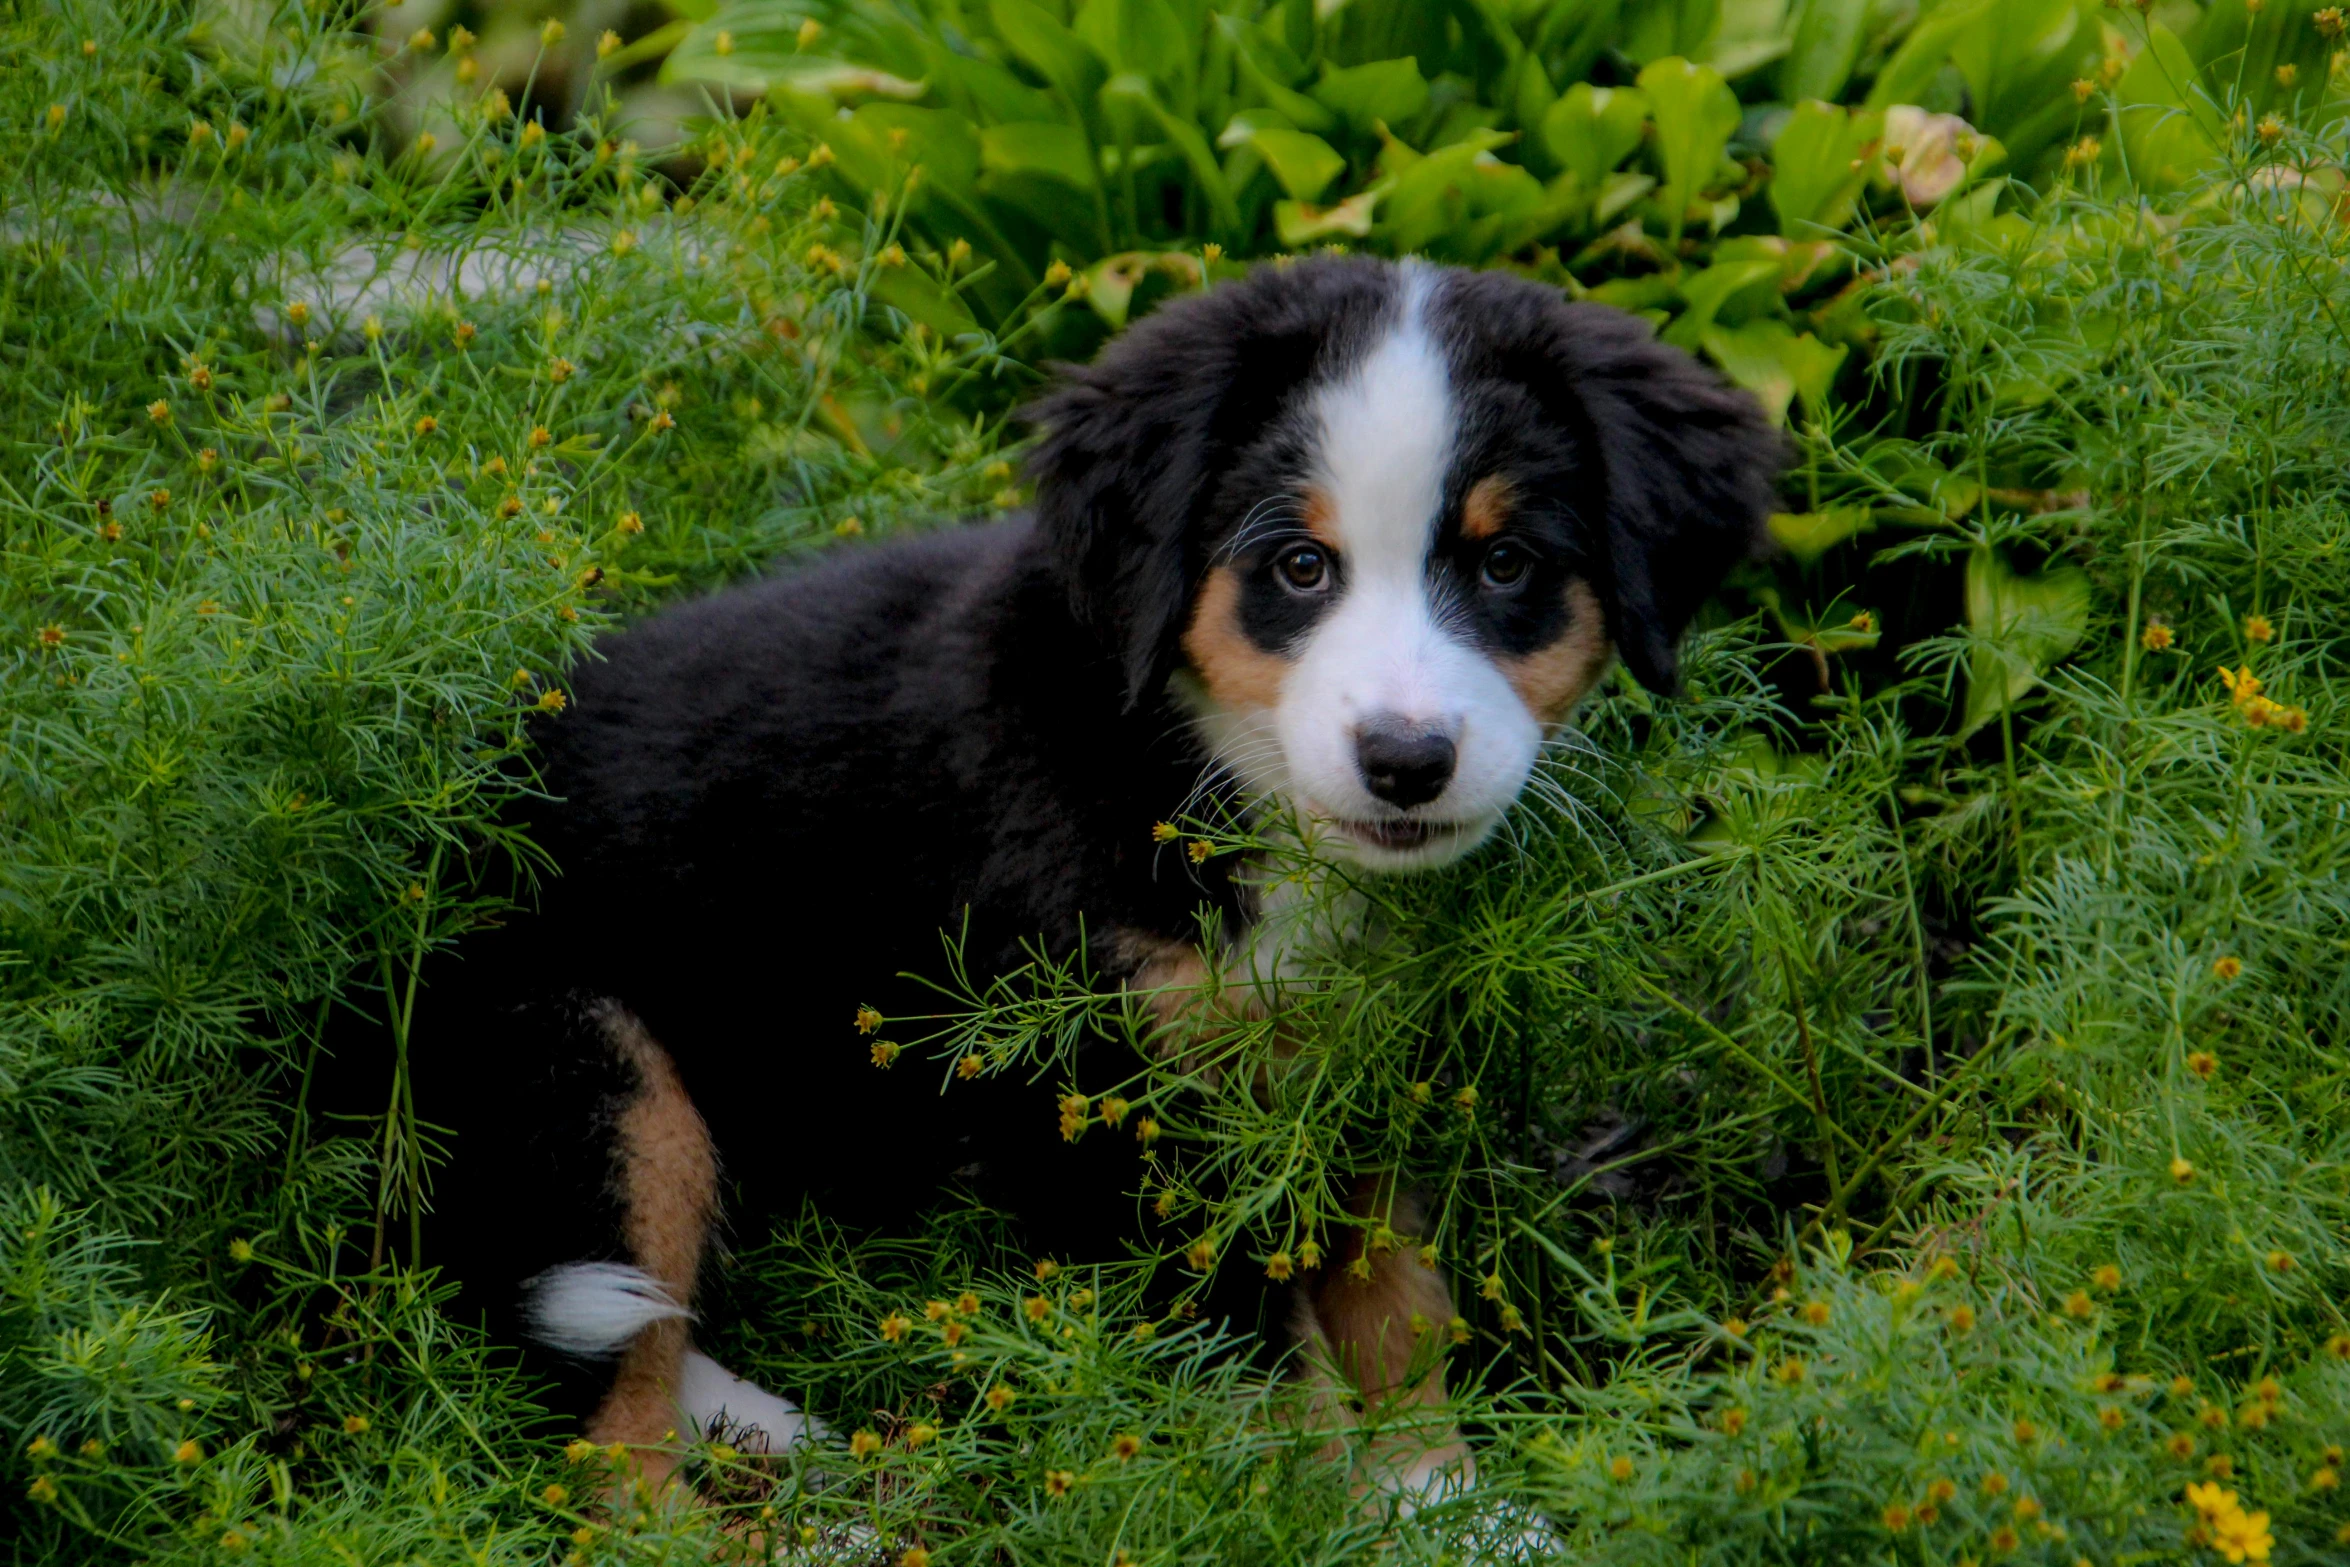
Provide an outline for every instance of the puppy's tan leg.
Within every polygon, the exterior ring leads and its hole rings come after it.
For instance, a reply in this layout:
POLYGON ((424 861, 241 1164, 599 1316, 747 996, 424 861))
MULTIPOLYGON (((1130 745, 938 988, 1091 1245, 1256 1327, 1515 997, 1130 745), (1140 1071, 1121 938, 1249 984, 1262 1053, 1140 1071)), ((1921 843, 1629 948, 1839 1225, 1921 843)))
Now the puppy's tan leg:
POLYGON ((1419 1262, 1415 1241, 1423 1222, 1417 1203, 1382 1176, 1359 1181, 1348 1206, 1351 1213, 1372 1223, 1353 1232, 1344 1249, 1299 1290, 1293 1330, 1307 1357, 1318 1415, 1335 1423, 1353 1423, 1355 1409, 1398 1419, 1402 1428, 1380 1437, 1369 1463, 1376 1484, 1419 1491, 1447 1467, 1467 1467, 1467 1450, 1449 1423, 1412 1418, 1413 1411, 1441 1406, 1446 1395, 1439 1347, 1454 1312, 1449 1290, 1439 1272, 1419 1262), (1373 1235, 1393 1234, 1393 1246, 1374 1244, 1373 1235))
MULTIPOLYGON (((679 1306, 689 1308, 717 1210, 717 1160, 706 1126, 685 1091, 670 1057, 634 1017, 614 1004, 603 1021, 614 1052, 634 1069, 640 1087, 619 1118, 617 1179, 622 1200, 624 1241, 635 1265, 660 1283, 679 1306)), ((587 1426, 590 1439, 602 1444, 621 1443, 633 1450, 636 1475, 649 1487, 665 1483, 674 1471, 679 1389, 690 1333, 687 1319, 679 1315, 643 1327, 624 1352, 610 1390, 587 1426)))

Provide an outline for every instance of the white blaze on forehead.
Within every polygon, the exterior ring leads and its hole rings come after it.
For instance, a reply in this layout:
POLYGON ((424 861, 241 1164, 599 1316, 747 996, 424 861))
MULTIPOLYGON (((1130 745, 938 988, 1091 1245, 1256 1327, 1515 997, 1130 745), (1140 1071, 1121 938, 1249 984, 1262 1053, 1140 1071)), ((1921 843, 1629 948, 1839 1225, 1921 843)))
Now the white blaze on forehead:
POLYGON ((1314 410, 1319 429, 1318 485, 1328 499, 1351 590, 1374 580, 1386 586, 1422 580, 1455 437, 1455 412, 1445 357, 1426 329, 1423 309, 1433 281, 1426 269, 1408 264, 1402 271, 1402 297, 1399 317, 1354 371, 1316 395, 1314 410))

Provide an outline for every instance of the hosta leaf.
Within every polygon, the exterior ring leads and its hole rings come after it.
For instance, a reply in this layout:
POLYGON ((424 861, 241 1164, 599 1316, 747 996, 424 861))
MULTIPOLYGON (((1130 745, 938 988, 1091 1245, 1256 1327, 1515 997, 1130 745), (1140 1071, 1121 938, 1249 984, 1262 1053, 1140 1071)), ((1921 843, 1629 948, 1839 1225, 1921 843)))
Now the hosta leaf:
POLYGON ((1872 112, 1853 113, 1825 101, 1798 102, 1772 146, 1773 172, 1768 192, 1783 235, 1798 237, 1823 230, 1841 230, 1848 221, 1870 170, 1861 150, 1880 136, 1882 115, 1872 112))
POLYGON ((1689 206, 1698 198, 1719 167, 1730 135, 1739 125, 1741 108, 1718 72, 1678 57, 1667 57, 1644 68, 1637 83, 1649 99, 1665 176, 1660 192, 1671 238, 1678 242, 1689 206))
POLYGON ((1960 739, 1992 720, 2040 683, 2049 668, 2072 651, 2086 632, 2092 591, 2087 572, 2075 567, 2049 567, 2028 578, 2014 574, 1991 546, 1979 545, 1969 555, 1965 579, 1967 618, 1971 631, 1995 645, 1977 647, 1969 656, 1967 696, 1960 739))
POLYGON ((1019 123, 986 127, 981 133, 981 166, 984 173, 1000 175, 1036 175, 1082 190, 1092 190, 1098 181, 1098 167, 1091 142, 1081 130, 1065 124, 1019 123))
POLYGON ((1636 89, 1600 88, 1578 82, 1553 104, 1542 121, 1541 135, 1552 156, 1587 189, 1597 189, 1606 176, 1639 146, 1648 110, 1648 99, 1636 89))
MULTIPOLYGON (((1245 145, 1255 148, 1288 196, 1302 202, 1315 202, 1346 166, 1346 159, 1321 138, 1299 130, 1277 127, 1248 127, 1236 143, 1229 133, 1218 140, 1221 146, 1245 145)), ((1236 116, 1235 126, 1243 124, 1236 116)))
POLYGON ((1341 117, 1360 134, 1370 135, 1375 121, 1398 128, 1417 118, 1427 106, 1431 89, 1418 70, 1416 58, 1407 57, 1330 70, 1309 90, 1312 98, 1341 117))

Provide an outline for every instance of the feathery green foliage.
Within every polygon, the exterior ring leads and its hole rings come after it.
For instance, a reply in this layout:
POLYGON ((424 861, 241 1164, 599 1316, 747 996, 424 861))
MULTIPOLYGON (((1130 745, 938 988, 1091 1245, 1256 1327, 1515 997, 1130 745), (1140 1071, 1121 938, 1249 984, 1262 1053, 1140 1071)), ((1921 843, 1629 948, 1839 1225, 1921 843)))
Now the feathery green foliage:
MULTIPOLYGON (((705 170, 680 201, 599 124, 543 136, 479 101, 433 149, 380 145, 347 19, 289 5, 242 20, 139 0, 8 12, 0 126, 0 344, 0 1157, 0 1530, 19 1559, 634 1562, 764 1557, 1115 1564, 1489 1559, 1535 1549, 1537 1515, 1576 1561, 2326 1561, 2350 1528, 2344 1027, 2350 801, 2341 736, 2350 301, 2331 201, 2340 127, 2228 131, 2224 172, 2149 206, 2099 162, 2006 214, 1983 202, 1860 251, 1885 429, 1822 416, 1805 455, 1806 548, 1690 648, 1686 701, 1611 683, 1493 847, 1442 877, 1359 885, 1381 939, 1331 919, 1338 888, 1267 823, 1189 822, 1163 852, 1247 855, 1301 912, 1282 1021, 1146 1056, 1116 1098, 1068 1105, 1073 1136, 1154 1136, 1149 1189, 1201 1249, 1101 1268, 1019 1255, 1001 1218, 945 1199, 917 1236, 857 1236, 801 1214, 742 1236, 709 1315, 719 1358, 821 1414, 835 1435, 778 1462, 696 1443, 690 1493, 612 1501, 612 1459, 543 1421, 503 1352, 449 1317, 407 1230, 440 1152, 407 1110, 398 1052, 374 1062, 383 1113, 323 1122, 304 1096, 331 1002, 399 1022, 424 957, 487 916, 479 867, 533 852, 495 822, 567 664, 612 617, 826 539, 1012 503, 990 429, 952 411, 1019 343, 942 338, 901 305, 958 285, 878 209, 853 236, 764 115, 702 126, 705 170), (1143 1303, 1150 1270, 1345 1268, 1356 1244, 1428 1251, 1462 1308, 1420 1335, 1456 1393, 1451 1410, 1316 1408, 1230 1330, 1143 1303), (1452 1417, 1479 1448, 1478 1488, 1408 1512, 1361 1483, 1452 1417), (1349 1193, 1386 1170, 1417 1183, 1424 1210, 1350 1214, 1349 1193)), ((893 1020, 910 1051, 1034 1073, 1041 1110, 1077 1027, 1138 1032, 1142 1011, 1073 966, 963 984, 942 962, 939 1017, 893 1020)))

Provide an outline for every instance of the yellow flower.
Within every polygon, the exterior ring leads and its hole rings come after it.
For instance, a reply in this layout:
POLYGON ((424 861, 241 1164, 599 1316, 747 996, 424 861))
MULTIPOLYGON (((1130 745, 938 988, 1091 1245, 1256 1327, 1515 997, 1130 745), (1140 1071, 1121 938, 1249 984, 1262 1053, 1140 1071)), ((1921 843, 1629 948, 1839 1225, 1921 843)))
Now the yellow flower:
POLYGON ((860 1034, 872 1034, 883 1024, 884 1018, 876 1009, 860 1006, 855 1013, 854 1024, 860 1034))
POLYGON ((886 1069, 893 1065, 901 1048, 895 1041, 879 1040, 873 1043, 869 1051, 869 1059, 876 1068, 886 1069))
POLYGON ((434 416, 426 415, 418 418, 413 427, 414 434, 420 437, 429 436, 437 432, 438 426, 437 420, 434 416))
POLYGON ((622 39, 616 31, 608 29, 600 33, 596 46, 596 52, 599 59, 607 58, 621 47, 622 39))
POLYGON ((1632 1459, 1626 1456, 1618 1455, 1610 1460, 1608 1467, 1610 1477, 1619 1482, 1627 1482, 1633 1478, 1635 1469, 1632 1459))
POLYGON ((913 1424, 906 1432, 906 1440, 909 1448, 918 1449, 935 1440, 938 1435, 938 1430, 936 1426, 926 1422, 913 1424))
POLYGON ((1187 854, 1194 864, 1202 864, 1214 854, 1213 844, 1206 840, 1193 840, 1187 847, 1187 854))
MULTIPOLYGON (((2256 133, 2263 144, 2272 146, 2281 139, 2285 132, 2285 125, 2277 115, 2270 114, 2263 116, 2256 127, 2256 133)), ((2233 1559, 2241 1560, 2240 1556, 2233 1559)))
POLYGON ((979 1076, 984 1069, 984 1059, 975 1053, 959 1058, 955 1069, 958 1079, 967 1081, 979 1076))
POLYGON ((477 328, 470 322, 460 321, 454 330, 453 339, 455 346, 462 350, 468 348, 477 336, 477 328))
POLYGON ((1743 1340, 1749 1331, 1749 1325, 1743 1318, 1731 1317, 1721 1324, 1723 1331, 1732 1338, 1743 1340))
MULTIPOLYGON (((2016 1442, 2023 1445, 2029 1445, 2035 1442, 2039 1433, 2035 1424, 2029 1420, 2017 1419, 2011 1428, 2013 1437, 2016 1442)), ((2026 1504, 2018 1503, 2019 1509, 2026 1504)), ((2019 1512, 2019 1516, 2028 1516, 2023 1514, 2019 1512)))
POLYGON ((2116 1264, 2104 1264, 2094 1269, 2090 1280, 2096 1288, 2110 1293, 2119 1289, 2122 1284, 2122 1273, 2116 1264))
POLYGON ((2331 40, 2341 38, 2346 29, 2345 15, 2340 6, 2329 6, 2316 11, 2310 19, 2323 38, 2331 40))
POLYGON ((160 399, 149 404, 146 410, 151 421, 159 425, 164 425, 170 422, 172 413, 169 403, 160 399))
POLYGON ((1204 1273, 1212 1267, 1215 1259, 1215 1251, 1212 1238, 1203 1236, 1185 1250, 1185 1263, 1194 1271, 1204 1273))
POLYGON ((2123 1424, 2125 1417, 2120 1407, 2115 1405, 2104 1405, 2099 1410, 2098 1419, 2101 1426, 2108 1431, 2119 1430, 2123 1424))
POLYGON ((2067 167, 2076 167, 2094 164, 2100 158, 2102 150, 2100 138, 2092 135, 2082 137, 2066 150, 2065 161, 2067 167))
POLYGON ((1132 1433, 1121 1433, 1113 1439, 1112 1448, 1113 1455, 1122 1462, 1130 1461, 1139 1454, 1143 1445, 1140 1437, 1132 1433))
POLYGON ((2325 1345, 2325 1350, 2328 1355, 2338 1360, 2350 1360, 2350 1333, 2338 1333, 2329 1337, 2325 1345))
POLYGON ((976 1315, 981 1310, 981 1302, 975 1293, 967 1291, 958 1296, 953 1306, 957 1313, 964 1316, 976 1315))
POLYGON ((2186 1060, 2186 1066, 2199 1078, 2208 1079, 2215 1073, 2217 1065, 2216 1059, 2211 1053, 2203 1051, 2190 1052, 2186 1060))
POLYGON ((1947 1317, 1947 1324, 1952 1332, 1963 1335, 1971 1332, 1975 1324, 1975 1314, 1971 1306, 1962 1303, 1950 1308, 1947 1317))
POLYGON ((192 1464, 201 1461, 203 1454, 202 1446, 193 1438, 182 1441, 174 1450, 174 1461, 181 1464, 192 1464))
POLYGON ((2310 1484, 2313 1489, 2328 1491, 2336 1489, 2339 1484, 2338 1471, 2333 1467, 2327 1466, 2317 1469, 2312 1475, 2310 1484))
POLYGON ((568 1489, 560 1484, 549 1484, 541 1493, 541 1498, 549 1507, 559 1507, 569 1499, 568 1489))
POLYGON ((576 1439, 566 1445, 564 1450, 566 1459, 569 1463, 577 1464, 595 1456, 600 1451, 596 1445, 583 1439, 576 1439))
POLYGON ((1979 1483, 1979 1489, 1985 1497, 1994 1497, 2004 1493, 2008 1489, 2009 1481, 2003 1472, 1993 1471, 1986 1474, 1979 1483))
POLYGON ((342 1429, 347 1434, 354 1435, 363 1434, 370 1429, 370 1421, 365 1415, 353 1414, 345 1417, 342 1423, 342 1429))
POLYGON ((1047 1470, 1045 1478, 1045 1487, 1049 1495, 1057 1498, 1066 1496, 1076 1482, 1076 1477, 1070 1470, 1047 1470))
POLYGON ((799 48, 805 50, 813 44, 823 31, 823 25, 813 18, 807 18, 800 26, 796 34, 796 41, 799 48))
POLYGON ((2173 647, 2175 639, 2172 629, 2159 621, 2150 621, 2143 630, 2140 640, 2143 648, 2150 653, 2160 653, 2173 647))
POLYGON ((2077 1320, 2084 1320, 2093 1316, 2095 1310, 2093 1302, 2085 1291, 2077 1290, 2069 1294, 2063 1304, 2064 1314, 2077 1320))
POLYGON ((567 707, 567 698, 564 692, 557 688, 549 688, 540 695, 536 704, 539 709, 552 713, 559 713, 567 707))
POLYGON ((543 449, 552 443, 551 432, 543 425, 536 425, 531 430, 527 439, 530 447, 534 449, 543 449))
POLYGON ((2192 1457, 2195 1449, 2195 1441, 2191 1434, 2182 1432, 2171 1436, 2165 1444, 2165 1449, 2175 1460, 2186 1461, 2192 1457))
POLYGON ((2183 1157, 2173 1157, 2168 1166, 2169 1173, 2175 1182, 2183 1186, 2193 1182, 2196 1172, 2194 1166, 2183 1157))
POLYGON ((880 1321, 879 1328, 880 1334, 886 1342, 896 1343, 902 1341, 913 1325, 912 1320, 901 1313, 892 1312, 885 1315, 880 1321))
POLYGON ((1794 1357, 1788 1357, 1780 1362, 1774 1370, 1774 1375, 1782 1384, 1790 1386, 1798 1385, 1805 1381, 1809 1371, 1804 1361, 1794 1357))
POLYGON ((550 48, 562 42, 566 31, 564 24, 557 20, 549 19, 540 30, 540 37, 543 46, 550 48))
POLYGON ((2243 624, 2243 634, 2248 641, 2265 644, 2273 640, 2275 633, 2271 621, 2264 615, 2254 614, 2247 617, 2243 624))
POLYGON ((1265 1269, 1266 1276, 1275 1281, 1285 1281, 1291 1277, 1293 1265, 1291 1256, 1285 1251, 1277 1251, 1267 1258, 1265 1269))
POLYGON ((729 31, 720 30, 713 39, 713 51, 721 56, 731 55, 734 49, 734 35, 729 31))
POLYGON ((27 1487, 26 1494, 31 1501, 44 1504, 53 1503, 59 1494, 55 1482, 46 1474, 37 1476, 27 1487))
POLYGON ((929 1553, 922 1546, 907 1546, 898 1559, 898 1567, 929 1567, 930 1559, 929 1553))
POLYGON ((1044 275, 1044 285, 1051 288, 1058 288, 1068 283, 1072 276, 1072 270, 1065 261, 1055 260, 1048 267, 1044 275))
POLYGON ((2273 1272, 2284 1273, 2293 1271, 2297 1265, 2290 1253, 2280 1250, 2270 1250, 2265 1259, 2267 1267, 2273 1272))
POLYGON ((2097 91, 2095 82, 2087 78, 2077 78, 2070 84, 2077 103, 2085 103, 2097 91))
POLYGON ((862 1460, 879 1452, 883 1444, 879 1436, 870 1429, 860 1429, 851 1436, 850 1449, 853 1457, 862 1460))
POLYGON ((1721 1418, 1721 1428, 1726 1435, 1734 1438, 1742 1434, 1748 1422, 1748 1412, 1741 1408, 1732 1408, 1725 1411, 1721 1418))
POLYGON ((2233 1472, 2233 1459, 2227 1454, 2215 1454, 2206 1459, 2205 1466, 2207 1473, 2223 1478, 2231 1476, 2233 1472))
POLYGON ((1990 1546, 1994 1552, 2004 1553, 2015 1549, 2018 1543, 2018 1537, 2015 1530, 2005 1525, 1994 1528, 1989 1537, 1990 1546))
POLYGON ((2240 706, 2247 704, 2260 695, 2263 689, 2262 682, 2252 673, 2248 664, 2238 670, 2231 670, 2225 665, 2219 666, 2219 674, 2232 700, 2240 706))
POLYGON ((1881 1520, 1885 1528, 1890 1532, 1898 1534, 1907 1530, 1912 1520, 1911 1510, 1905 1505, 1897 1502, 1886 1505, 1881 1514, 1881 1520))
POLYGON ((1203 247, 1203 259, 1207 264, 1212 265, 1222 259, 1224 253, 1223 248, 1220 244, 1210 242, 1203 247))
POLYGON ((187 135, 190 146, 200 145, 212 139, 213 128, 208 121, 197 119, 191 122, 187 135))
POLYGON ((1105 1126, 1115 1128, 1121 1125, 1129 1109, 1128 1102, 1120 1097, 1113 1095, 1104 1097, 1098 1107, 1099 1117, 1105 1126))

